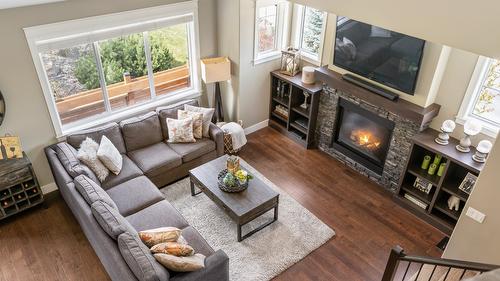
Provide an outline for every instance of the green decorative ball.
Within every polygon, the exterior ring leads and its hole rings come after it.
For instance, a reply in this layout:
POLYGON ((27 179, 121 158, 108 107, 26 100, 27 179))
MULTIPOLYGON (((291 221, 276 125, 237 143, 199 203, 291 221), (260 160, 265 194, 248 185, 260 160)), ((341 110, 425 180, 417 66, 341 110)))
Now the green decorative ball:
POLYGON ((227 186, 234 186, 236 183, 236 179, 231 173, 227 173, 224 178, 223 181, 223 183, 227 186))

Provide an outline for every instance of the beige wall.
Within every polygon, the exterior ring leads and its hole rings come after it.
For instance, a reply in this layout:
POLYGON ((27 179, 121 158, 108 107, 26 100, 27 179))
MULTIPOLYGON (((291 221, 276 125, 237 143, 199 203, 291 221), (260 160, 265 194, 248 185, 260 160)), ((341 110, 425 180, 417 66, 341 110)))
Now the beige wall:
POLYGON ((431 0, 409 1, 383 0, 374 1, 358 0, 295 0, 293 1, 314 7, 340 15, 347 16, 365 22, 428 40, 439 44, 446 45, 491 57, 500 58, 500 36, 492 35, 492 30, 500 25, 500 17, 497 16, 500 9, 500 2, 496 0, 485 0, 480 2, 460 0, 461 1, 445 0, 437 1, 431 0))
POLYGON ((486 217, 482 224, 479 223, 466 216, 464 211, 462 216, 461 216, 444 253, 444 257, 454 259, 465 260, 488 263, 500 265, 499 236, 500 238, 500 206, 499 202, 500 196, 499 176, 498 176, 500 164, 500 142, 497 142, 472 192, 464 209, 465 211, 470 206, 485 214, 486 217))
MULTIPOLYGON (((36 172, 42 185, 50 184, 53 180, 43 150, 46 145, 55 142, 55 135, 48 111, 23 30, 26 27, 117 12, 167 4, 181 1, 151 0, 70 0, 63 2, 45 5, 3 10, 0 11, 0 32, 1 36, 0 53, 0 88, 6 100, 7 108, 5 121, 0 128, 0 135, 7 133, 20 136, 24 149, 33 163, 36 172)), ((215 0, 199 0, 199 9, 201 56, 215 55, 217 51, 216 32, 216 9, 215 0)))

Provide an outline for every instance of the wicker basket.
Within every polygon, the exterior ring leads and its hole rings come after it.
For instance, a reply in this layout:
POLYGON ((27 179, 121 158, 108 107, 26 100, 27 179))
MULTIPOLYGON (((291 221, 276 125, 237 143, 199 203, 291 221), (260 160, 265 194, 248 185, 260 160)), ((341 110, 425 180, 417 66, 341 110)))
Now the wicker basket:
MULTIPOLYGON (((231 155, 233 154, 237 154, 241 149, 242 148, 237 149, 233 149, 232 140, 231 134, 227 133, 224 133, 223 139, 224 141, 224 152, 231 155)), ((241 126, 243 126, 242 121, 243 120, 239 120, 237 123, 241 126)), ((220 127, 226 123, 218 123, 217 125, 220 127)))

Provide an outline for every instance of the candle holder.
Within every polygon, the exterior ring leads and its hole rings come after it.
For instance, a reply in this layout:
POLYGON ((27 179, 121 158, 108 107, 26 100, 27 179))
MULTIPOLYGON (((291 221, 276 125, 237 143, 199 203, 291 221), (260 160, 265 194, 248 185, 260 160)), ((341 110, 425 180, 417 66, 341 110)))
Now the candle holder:
POLYGON ((490 141, 486 140, 481 140, 483 141, 480 141, 476 149, 476 151, 474 155, 472 157, 473 160, 477 162, 482 163, 486 162, 486 159, 491 150, 492 146, 492 144, 490 141))
POLYGON ((304 91, 303 93, 304 97, 304 103, 300 105, 301 108, 306 109, 307 109, 308 105, 307 101, 310 95, 308 92, 304 91))
POLYGON ((471 141, 471 137, 476 135, 481 131, 482 127, 478 122, 471 119, 470 119, 465 122, 464 127, 464 135, 460 141, 460 142, 456 147, 457 150, 461 152, 466 153, 470 152, 471 141))
POLYGON ((280 73, 291 76, 295 76, 300 70, 299 65, 300 67, 300 51, 297 49, 290 47, 285 50, 282 51, 280 73))
POLYGON ((451 134, 454 130, 456 126, 455 122, 451 120, 447 120, 445 121, 444 121, 441 127, 441 132, 435 140, 435 142, 441 145, 447 145, 449 142, 449 134, 451 134))

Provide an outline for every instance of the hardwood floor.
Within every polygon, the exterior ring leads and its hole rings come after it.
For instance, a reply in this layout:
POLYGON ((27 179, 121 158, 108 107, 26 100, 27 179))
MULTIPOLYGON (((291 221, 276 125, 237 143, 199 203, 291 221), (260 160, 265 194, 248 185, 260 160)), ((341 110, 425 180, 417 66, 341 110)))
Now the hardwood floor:
MULTIPOLYGON (((395 245, 400 245, 409 253, 440 257, 440 251, 434 246, 444 235, 439 231, 411 214, 392 201, 390 193, 318 150, 306 150, 269 127, 248 136, 248 144, 239 155, 336 231, 336 236, 324 245, 274 279, 277 280, 340 280, 344 281, 365 280, 380 280, 391 248, 395 245)), ((27 280, 109 280, 103 268, 68 207, 59 195, 50 195, 47 209, 37 208, 0 223, 0 281, 27 280)))

